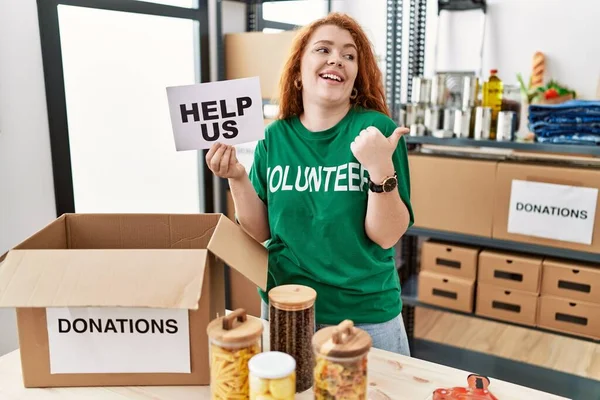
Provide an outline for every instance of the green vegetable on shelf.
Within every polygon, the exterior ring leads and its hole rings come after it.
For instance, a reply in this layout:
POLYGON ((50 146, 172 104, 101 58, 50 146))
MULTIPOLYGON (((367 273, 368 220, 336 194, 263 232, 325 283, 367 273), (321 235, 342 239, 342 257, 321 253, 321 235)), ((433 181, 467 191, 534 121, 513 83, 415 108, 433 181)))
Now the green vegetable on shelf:
POLYGON ((576 92, 566 87, 561 85, 555 80, 550 80, 547 84, 533 89, 528 85, 526 85, 522 76, 519 72, 517 76, 522 96, 527 97, 527 99, 529 104, 542 100, 550 100, 569 95, 573 98, 576 98, 576 92))

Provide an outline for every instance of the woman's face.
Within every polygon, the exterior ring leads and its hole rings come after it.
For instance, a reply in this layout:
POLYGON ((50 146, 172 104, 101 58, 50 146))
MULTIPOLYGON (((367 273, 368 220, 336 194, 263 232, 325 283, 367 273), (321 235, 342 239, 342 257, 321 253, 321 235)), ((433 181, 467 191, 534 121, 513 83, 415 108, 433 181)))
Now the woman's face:
POLYGON ((333 25, 323 25, 316 29, 308 41, 301 62, 301 76, 304 101, 314 101, 325 105, 348 104, 358 71, 357 54, 357 47, 349 31, 343 29, 333 25))

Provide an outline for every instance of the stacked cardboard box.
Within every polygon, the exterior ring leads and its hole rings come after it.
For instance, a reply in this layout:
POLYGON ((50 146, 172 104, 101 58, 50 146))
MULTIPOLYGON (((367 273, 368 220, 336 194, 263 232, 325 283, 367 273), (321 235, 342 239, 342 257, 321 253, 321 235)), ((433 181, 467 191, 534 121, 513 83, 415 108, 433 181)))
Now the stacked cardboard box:
POLYGON ((543 263, 543 273, 538 321, 539 326, 549 329, 593 338, 600 339, 600 269, 588 266, 562 262, 557 260, 546 259, 543 263))
POLYGON ((481 252, 479 257, 476 314, 492 318, 528 325, 535 326, 542 268, 542 258, 486 250, 481 252))
POLYGON ((473 312, 474 290, 476 280, 478 248, 464 247, 430 241, 423 244, 421 255, 421 270, 418 283, 418 297, 420 301, 468 313, 473 312))

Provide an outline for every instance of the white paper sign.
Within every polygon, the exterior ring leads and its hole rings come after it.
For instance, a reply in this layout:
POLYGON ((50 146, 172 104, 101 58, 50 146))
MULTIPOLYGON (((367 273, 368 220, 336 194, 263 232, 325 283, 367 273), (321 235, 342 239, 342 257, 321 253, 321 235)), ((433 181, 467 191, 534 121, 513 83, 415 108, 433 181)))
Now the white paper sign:
POLYGON ((191 373, 190 358, 188 310, 171 309, 121 308, 46 308, 51 374, 75 373, 191 373))
POLYGON ((172 87, 167 87, 167 93, 172 126, 177 151, 207 149, 217 142, 226 143, 231 145, 256 141, 264 138, 264 125, 262 99, 259 77, 254 77, 184 86, 172 87))
POLYGON ((508 221, 508 232, 577 243, 592 244, 596 208, 598 196, 598 189, 517 180, 513 180, 511 192, 508 221))
POLYGON ((255 150, 258 142, 253 142, 242 144, 236 146, 236 156, 238 160, 245 168, 248 174, 250 171, 252 166, 253 166, 255 150))

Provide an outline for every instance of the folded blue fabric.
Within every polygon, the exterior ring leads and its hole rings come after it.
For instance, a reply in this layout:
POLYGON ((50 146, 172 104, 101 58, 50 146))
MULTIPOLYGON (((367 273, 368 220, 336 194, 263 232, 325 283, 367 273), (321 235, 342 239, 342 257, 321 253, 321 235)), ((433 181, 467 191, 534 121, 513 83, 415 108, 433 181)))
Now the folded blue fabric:
POLYGON ((600 101, 590 100, 572 100, 561 104, 545 105, 534 104, 529 107, 528 127, 535 134, 538 141, 547 143, 600 145, 600 101))
POLYGON ((592 135, 564 134, 566 135, 553 136, 545 137, 537 136, 537 141, 541 143, 563 144, 584 145, 600 145, 600 135, 592 135))
POLYGON ((530 112, 547 111, 551 110, 554 111, 577 110, 600 110, 600 100, 580 100, 571 100, 558 104, 533 104, 529 106, 530 112))

